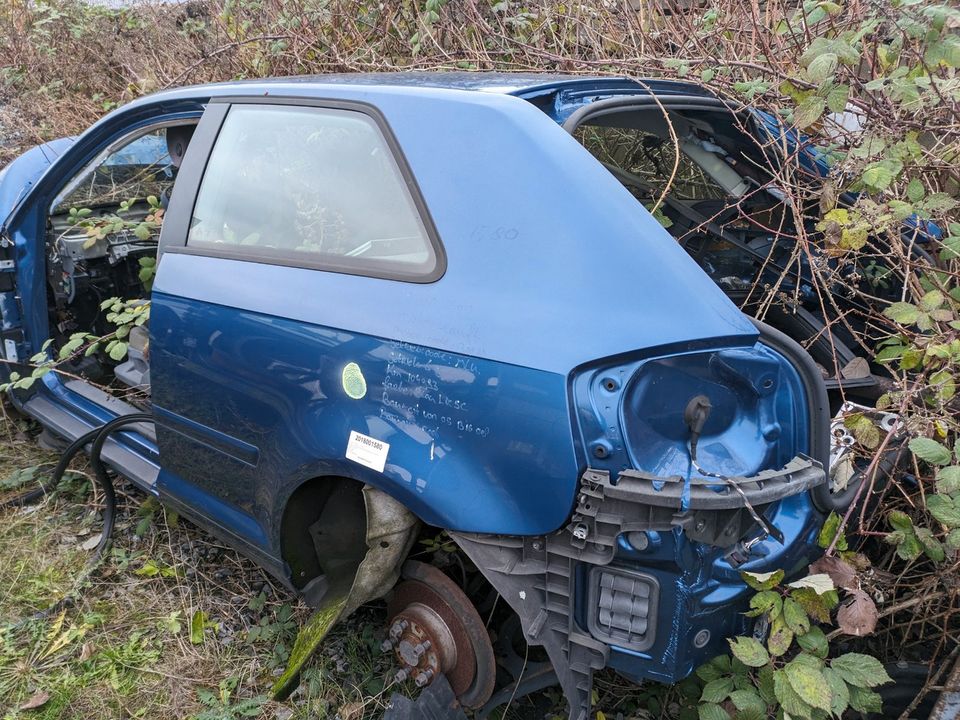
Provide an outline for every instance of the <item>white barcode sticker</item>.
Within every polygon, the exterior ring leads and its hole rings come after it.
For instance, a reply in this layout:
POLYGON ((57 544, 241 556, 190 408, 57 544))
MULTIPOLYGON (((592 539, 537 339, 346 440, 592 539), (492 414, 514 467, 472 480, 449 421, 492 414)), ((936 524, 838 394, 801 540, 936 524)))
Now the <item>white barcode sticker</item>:
POLYGON ((351 430, 346 450, 346 458, 379 472, 384 470, 390 445, 385 442, 351 430))

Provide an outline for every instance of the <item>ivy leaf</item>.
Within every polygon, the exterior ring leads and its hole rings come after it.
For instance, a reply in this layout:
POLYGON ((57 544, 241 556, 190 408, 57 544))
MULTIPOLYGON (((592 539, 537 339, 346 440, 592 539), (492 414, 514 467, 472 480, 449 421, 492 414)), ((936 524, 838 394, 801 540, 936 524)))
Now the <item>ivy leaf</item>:
POLYGON ((847 653, 832 660, 831 667, 840 674, 843 680, 852 686, 859 688, 870 688, 887 683, 892 682, 879 660, 873 657, 858 653, 847 653))
POLYGON ((912 439, 909 443, 910 450, 920 459, 934 465, 942 466, 946 466, 950 464, 952 460, 952 455, 950 450, 935 440, 921 437, 912 439))
POLYGON ((728 641, 734 656, 746 665, 750 667, 760 667, 765 665, 769 662, 770 657, 766 649, 755 639, 751 637, 738 637, 728 641))

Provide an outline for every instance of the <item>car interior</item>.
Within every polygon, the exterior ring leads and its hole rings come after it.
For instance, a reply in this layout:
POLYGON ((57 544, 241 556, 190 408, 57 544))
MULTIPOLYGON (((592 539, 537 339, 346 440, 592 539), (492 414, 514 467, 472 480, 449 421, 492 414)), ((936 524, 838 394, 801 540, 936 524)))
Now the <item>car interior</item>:
POLYGON ((647 104, 588 116, 573 131, 574 136, 655 216, 723 291, 747 313, 760 318, 797 340, 814 356, 829 387, 841 387, 854 396, 875 397, 882 391, 852 330, 862 333, 865 329, 858 309, 872 298, 888 296, 898 285, 884 280, 884 246, 880 242, 872 254, 869 247, 852 260, 800 240, 815 232, 820 209, 813 206, 823 179, 807 171, 793 159, 784 160, 774 138, 765 146, 756 138, 764 136, 751 119, 723 109, 665 109, 647 104), (812 206, 795 208, 786 203, 781 181, 808 186, 812 206), (830 277, 858 275, 861 292, 837 299, 833 294, 830 277), (824 322, 827 317, 840 318, 840 322, 824 322))
MULTIPOLYGON (((85 332, 102 337, 116 329, 106 320, 107 310, 101 305, 110 298, 148 300, 150 282, 139 260, 156 257, 162 211, 166 206, 184 153, 195 128, 195 121, 143 129, 108 146, 64 186, 51 204, 46 224, 48 309, 54 349, 63 347, 74 333, 85 332)), ((148 335, 146 326, 130 330, 128 358, 119 364, 102 353, 79 353, 66 364, 68 371, 99 384, 117 385, 119 390, 149 394, 148 335)))

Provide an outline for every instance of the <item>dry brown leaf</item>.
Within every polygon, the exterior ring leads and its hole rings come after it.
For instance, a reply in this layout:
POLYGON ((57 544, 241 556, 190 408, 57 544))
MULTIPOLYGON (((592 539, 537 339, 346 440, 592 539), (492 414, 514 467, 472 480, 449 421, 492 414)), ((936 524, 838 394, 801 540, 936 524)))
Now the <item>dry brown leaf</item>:
POLYGON ((839 629, 845 634, 855 636, 863 636, 868 635, 874 631, 878 618, 878 612, 874 602, 863 590, 854 590, 842 604, 838 611, 837 618, 839 629))
POLYGON ((344 720, 359 720, 363 715, 365 707, 364 703, 360 702, 351 702, 341 707, 339 715, 344 720))
POLYGON ((45 691, 37 691, 30 699, 20 706, 19 710, 28 710, 40 708, 42 706, 49 700, 50 694, 45 691))
POLYGON ((859 590, 859 583, 857 579, 856 570, 849 564, 840 558, 833 556, 824 556, 810 565, 809 572, 812 574, 819 573, 828 574, 836 586, 851 591, 855 591, 859 590))
POLYGON ((90 642, 86 642, 82 644, 81 652, 79 658, 80 661, 83 662, 89 659, 93 654, 93 644, 90 642))

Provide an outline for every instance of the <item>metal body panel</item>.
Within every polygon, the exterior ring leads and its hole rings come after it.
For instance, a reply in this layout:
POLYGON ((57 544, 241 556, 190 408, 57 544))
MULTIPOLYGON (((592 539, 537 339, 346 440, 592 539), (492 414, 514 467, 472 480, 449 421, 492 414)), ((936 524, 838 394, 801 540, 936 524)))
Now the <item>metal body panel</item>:
MULTIPOLYGON (((758 331, 616 179, 558 124, 583 105, 605 97, 648 93, 643 83, 613 78, 459 75, 342 76, 242 82, 174 90, 139 100, 107 116, 76 140, 28 190, 7 223, 14 246, 18 297, 0 295, 3 330, 24 332, 16 352, 22 358, 35 352, 48 335, 43 224, 50 199, 107 143, 154 122, 198 117, 211 99, 366 103, 382 114, 409 166, 447 256, 446 272, 433 282, 413 283, 199 254, 183 246, 196 186, 178 180, 160 242, 164 249, 152 295, 151 374, 158 443, 130 432, 118 436, 115 450, 134 453, 157 469, 138 481, 287 580, 279 533, 286 501, 306 479, 329 476, 350 478, 385 491, 429 524, 461 532, 504 534, 521 543, 564 527, 577 501, 579 478, 586 467, 686 473, 679 465, 686 440, 677 416, 694 391, 716 392, 723 429, 706 429, 703 461, 743 474, 776 466, 798 453, 816 454, 820 424, 792 357, 758 346, 758 331), (352 431, 389 446, 382 471, 345 457, 352 431), (723 388, 698 359, 712 357, 740 369, 736 389, 723 388), (347 392, 344 370, 353 363, 363 375, 364 393, 347 392), (612 372, 618 392, 601 387, 612 372), (761 385, 765 373, 777 379, 769 389, 761 385)), ((692 541, 677 528, 652 532, 644 549, 620 541, 612 564, 652 573, 659 587, 659 631, 653 646, 644 652, 604 646, 610 665, 634 678, 678 679, 711 654, 725 650, 722 638, 745 628, 740 614, 749 592, 718 547, 692 541), (711 637, 694 652, 688 650, 701 629, 711 637)), ((784 547, 762 540, 744 570, 797 569, 815 553, 813 539, 822 517, 805 493, 773 503, 765 512, 785 535, 784 547)), ((33 388, 50 405, 89 426, 111 419, 113 411, 66 387, 52 372, 33 388)), ((570 562, 576 624, 587 628, 585 568, 570 562)), ((660 94, 706 96, 692 85, 649 82, 660 94)), ((196 144, 185 160, 201 169, 210 145, 196 144)), ((0 202, 10 195, 11 169, 0 182, 0 202)), ((51 407, 34 415, 50 423, 51 407)), ((40 168, 35 155, 21 167, 40 168)))
MULTIPOLYGON (((198 269, 208 277, 231 277, 237 290, 229 306, 155 291, 151 322, 153 383, 159 442, 165 465, 159 481, 160 492, 179 493, 181 486, 170 483, 174 476, 224 503, 220 521, 228 523, 228 507, 241 512, 260 528, 251 536, 266 547, 279 548, 279 525, 286 499, 302 481, 319 476, 349 477, 387 491, 429 524, 450 528, 531 534, 553 530, 563 522, 570 509, 577 473, 563 376, 469 357, 396 339, 378 337, 258 312, 255 295, 239 289, 261 286, 270 266, 169 254, 167 271, 190 278, 198 269), (351 430, 390 444, 383 473, 345 458, 351 430), (343 371, 351 363, 358 365, 366 384, 365 396, 353 400, 344 390, 343 371), (236 456, 239 444, 258 450, 255 465, 236 456), (211 442, 210 431, 232 436, 232 447, 211 442), (193 422, 171 423, 170 411, 193 422)), ((327 273, 306 271, 320 295, 327 273)), ((322 302, 308 304, 318 322, 325 316, 322 302)))

